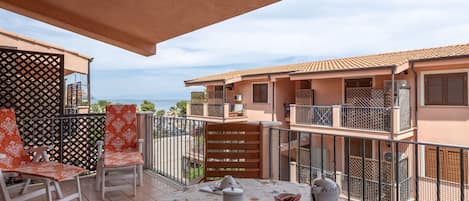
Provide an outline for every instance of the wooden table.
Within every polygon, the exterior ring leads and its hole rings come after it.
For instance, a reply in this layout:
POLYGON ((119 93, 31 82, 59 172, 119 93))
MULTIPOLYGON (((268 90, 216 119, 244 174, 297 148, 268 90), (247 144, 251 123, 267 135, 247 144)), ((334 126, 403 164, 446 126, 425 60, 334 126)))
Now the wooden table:
MULTIPOLYGON (((298 193, 302 195, 301 200, 304 201, 311 201, 312 199, 310 192, 310 187, 306 184, 299 184, 281 181, 272 180, 250 179, 236 179, 239 183, 241 187, 244 191, 244 200, 249 201, 273 201, 275 195, 282 193, 298 193)), ((165 196, 160 200, 165 201, 222 201, 222 195, 204 192, 199 191, 199 188, 205 186, 214 185, 216 182, 208 182, 195 185, 189 186, 184 190, 171 193, 165 196)))

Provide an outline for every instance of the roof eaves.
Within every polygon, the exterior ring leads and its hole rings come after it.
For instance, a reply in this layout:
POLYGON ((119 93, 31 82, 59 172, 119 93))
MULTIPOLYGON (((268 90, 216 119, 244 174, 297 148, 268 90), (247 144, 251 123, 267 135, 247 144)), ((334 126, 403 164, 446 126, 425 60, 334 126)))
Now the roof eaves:
POLYGON ((293 75, 310 74, 323 73, 339 72, 354 71, 358 71, 374 69, 379 69, 392 68, 397 66, 395 65, 386 65, 384 66, 364 67, 359 68, 347 69, 332 70, 316 71, 295 71, 288 74, 293 75))

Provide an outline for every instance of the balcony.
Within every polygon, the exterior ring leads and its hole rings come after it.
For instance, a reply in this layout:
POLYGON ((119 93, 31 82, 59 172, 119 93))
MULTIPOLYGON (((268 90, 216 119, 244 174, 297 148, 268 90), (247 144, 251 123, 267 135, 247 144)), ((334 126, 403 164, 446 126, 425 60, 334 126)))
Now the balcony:
MULTIPOLYGON (((467 184, 467 155, 469 147, 464 147, 374 138, 353 137, 335 134, 322 134, 268 127, 264 125, 260 131, 260 136, 254 138, 252 129, 246 135, 252 142, 246 147, 257 149, 244 155, 251 157, 253 153, 260 157, 258 169, 260 178, 310 184, 313 179, 323 175, 338 182, 341 187, 341 199, 348 200, 438 200, 457 200, 469 192, 467 184)), ((239 144, 223 145, 218 141, 208 141, 208 134, 212 132, 205 121, 171 117, 158 117, 148 113, 138 113, 138 135, 145 140, 144 147, 146 175, 144 179, 144 186, 138 188, 136 197, 132 197, 131 189, 108 194, 110 200, 158 200, 189 185, 197 184, 205 178, 208 165, 221 165, 212 161, 207 162, 207 146, 225 150, 240 147, 239 144)), ((96 141, 103 139, 105 115, 101 114, 88 114, 84 115, 69 115, 61 117, 34 119, 18 119, 18 125, 26 146, 49 145, 55 146, 49 153, 51 160, 72 164, 89 169, 87 175, 82 180, 84 200, 99 200, 99 193, 94 190, 94 174, 96 159, 96 141)), ((325 127, 330 127, 328 112, 339 108, 322 107, 313 111, 320 115, 307 120, 325 127)), ((239 136, 229 136, 231 133, 213 135, 217 139, 225 135, 224 139, 240 140, 239 136)), ((63 191, 73 190, 73 181, 65 181, 63 191)), ((225 124, 220 125, 224 131, 240 125, 225 124)))
POLYGON ((392 133, 399 137, 408 137, 411 126, 410 114, 402 110, 398 107, 366 107, 346 105, 320 106, 300 105, 290 104, 291 125, 292 129, 316 131, 335 131, 339 130, 345 133, 353 133, 360 132, 374 135, 383 136, 383 134, 388 134, 388 137, 392 133))
POLYGON ((187 108, 187 117, 191 119, 198 120, 202 120, 210 122, 220 123, 241 122, 247 121, 247 116, 245 115, 244 104, 220 103, 188 103, 187 108))

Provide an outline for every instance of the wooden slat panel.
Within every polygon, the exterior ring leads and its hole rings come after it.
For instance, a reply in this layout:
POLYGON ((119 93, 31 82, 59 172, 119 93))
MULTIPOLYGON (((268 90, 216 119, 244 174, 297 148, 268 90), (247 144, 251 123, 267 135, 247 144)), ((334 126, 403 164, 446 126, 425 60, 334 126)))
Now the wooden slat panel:
POLYGON ((260 176, 260 170, 252 171, 246 170, 248 171, 207 171, 206 173, 206 177, 223 177, 226 175, 230 175, 234 177, 241 178, 259 178, 260 176))
POLYGON ((210 124, 208 125, 207 126, 207 131, 247 131, 245 132, 252 131, 259 131, 259 125, 240 124, 210 124))
POLYGON ((212 159, 258 159, 260 154, 257 152, 245 153, 247 152, 242 153, 230 152, 210 152, 206 154, 207 156, 205 157, 212 159))
POLYGON ((249 135, 241 134, 210 134, 206 136, 207 138, 207 140, 236 140, 253 141, 258 141, 260 137, 259 134, 247 134, 249 135))
POLYGON ((234 144, 222 143, 207 143, 207 149, 225 149, 244 150, 259 150, 260 148, 259 142, 258 141, 255 143, 241 143, 237 144, 233 143, 234 144))
POLYGON ((259 168, 259 161, 254 161, 252 162, 207 162, 207 164, 206 165, 212 168, 259 168))
POLYGON ((262 174, 262 128, 260 125, 244 124, 238 123, 236 124, 226 124, 208 125, 206 129, 206 139, 205 137, 206 153, 205 162, 206 180, 215 179, 229 175, 242 178, 260 178, 262 174), (241 143, 233 143, 229 141, 244 141, 241 143), (216 152, 219 150, 223 150, 225 152, 216 152), (227 160, 232 162, 221 162, 227 160), (223 168, 227 168, 227 170, 223 170, 223 168), (236 169, 239 171, 232 171, 236 169))

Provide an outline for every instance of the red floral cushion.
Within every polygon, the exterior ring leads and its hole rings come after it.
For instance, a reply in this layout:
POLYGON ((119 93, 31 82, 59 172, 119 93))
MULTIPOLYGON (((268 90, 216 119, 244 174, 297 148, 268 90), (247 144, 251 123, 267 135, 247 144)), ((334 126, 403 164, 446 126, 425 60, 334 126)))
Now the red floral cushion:
POLYGON ((55 162, 31 162, 20 166, 14 170, 17 172, 23 174, 35 176, 48 178, 59 182, 77 175, 85 171, 85 169, 78 167, 55 162))
POLYGON ((107 150, 104 154, 104 166, 107 167, 122 167, 134 165, 142 165, 144 162, 142 154, 138 152, 109 152, 107 150))
POLYGON ((7 172, 24 164, 31 162, 30 156, 24 151, 23 143, 16 125, 16 117, 13 109, 0 109, 0 154, 2 154, 6 157, 0 159, 0 170, 7 172))
POLYGON ((106 152, 110 152, 137 151, 137 133, 136 110, 136 105, 108 105, 106 108, 105 136, 104 148, 106 152))

